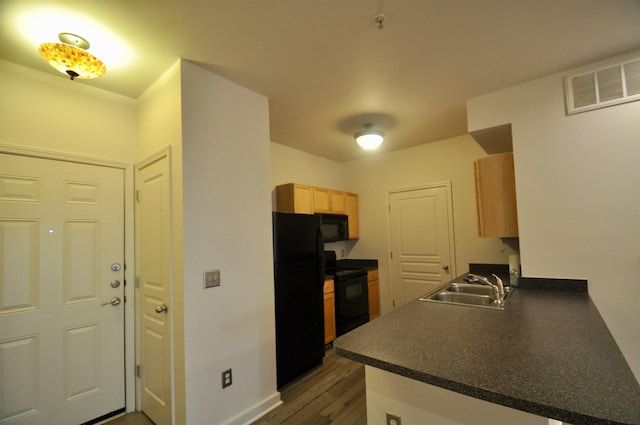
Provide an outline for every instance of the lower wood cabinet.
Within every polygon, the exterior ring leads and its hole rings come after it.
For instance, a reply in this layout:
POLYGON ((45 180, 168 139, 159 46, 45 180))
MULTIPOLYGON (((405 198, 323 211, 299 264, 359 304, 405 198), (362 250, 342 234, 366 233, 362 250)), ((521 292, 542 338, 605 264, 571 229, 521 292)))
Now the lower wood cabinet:
POLYGON ((325 344, 331 343, 336 337, 335 314, 335 301, 334 280, 326 280, 324 283, 324 322, 325 344))
POLYGON ((368 289, 369 307, 369 311, 370 321, 380 316, 379 284, 378 274, 378 270, 369 270, 368 273, 368 289))

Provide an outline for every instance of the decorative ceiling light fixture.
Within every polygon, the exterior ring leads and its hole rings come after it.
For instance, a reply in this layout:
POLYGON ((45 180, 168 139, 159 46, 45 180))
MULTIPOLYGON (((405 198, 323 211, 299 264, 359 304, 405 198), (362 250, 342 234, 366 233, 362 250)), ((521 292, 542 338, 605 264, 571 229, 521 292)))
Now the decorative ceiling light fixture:
POLYGON ((90 46, 89 42, 85 39, 77 35, 69 33, 59 33, 59 40, 63 43, 57 43, 53 42, 41 44, 38 49, 41 55, 57 70, 70 76, 71 81, 76 78, 85 79, 92 79, 103 75, 106 71, 105 65, 97 58, 86 51, 90 46))
POLYGON ((366 150, 374 150, 378 148, 382 143, 384 139, 384 133, 381 131, 373 130, 373 125, 370 123, 366 123, 364 126, 366 130, 357 132, 354 135, 356 141, 360 147, 366 150))

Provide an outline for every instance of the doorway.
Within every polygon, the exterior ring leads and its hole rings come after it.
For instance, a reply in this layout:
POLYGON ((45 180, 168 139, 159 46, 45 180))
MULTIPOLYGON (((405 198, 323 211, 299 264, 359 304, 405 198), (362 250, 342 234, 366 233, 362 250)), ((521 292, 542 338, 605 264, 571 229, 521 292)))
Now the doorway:
POLYGON ((0 386, 4 395, 0 409, 0 421, 15 424, 82 423, 125 410, 125 225, 125 172, 124 167, 86 163, 77 159, 48 158, 0 152, 0 248, 2 265, 0 311, 0 386))
POLYGON ((398 307, 423 295, 456 275, 451 188, 450 181, 413 188, 393 190, 388 193, 389 208, 388 223, 390 247, 390 261, 389 265, 390 283, 393 307, 398 307))
POLYGON ((169 425, 173 423, 173 383, 171 370, 172 360, 172 337, 171 330, 174 311, 172 299, 171 196, 170 150, 167 149, 136 165, 135 170, 136 204, 135 215, 137 311, 138 319, 138 358, 137 372, 140 404, 139 408, 157 425, 169 425))

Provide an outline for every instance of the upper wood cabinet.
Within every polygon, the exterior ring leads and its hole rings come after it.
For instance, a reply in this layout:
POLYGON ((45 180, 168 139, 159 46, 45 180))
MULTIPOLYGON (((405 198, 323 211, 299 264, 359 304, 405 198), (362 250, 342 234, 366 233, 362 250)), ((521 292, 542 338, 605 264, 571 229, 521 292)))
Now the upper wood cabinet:
POLYGON ((345 210, 348 217, 349 231, 349 239, 355 239, 359 238, 359 227, 358 204, 358 198, 357 194, 353 193, 345 193, 345 210))
POLYGON ((345 192, 337 191, 317 187, 313 187, 313 206, 314 212, 321 213, 345 214, 345 192))
POLYGON ((288 183, 276 186, 276 209, 280 212, 285 212, 309 214, 318 213, 341 214, 346 214, 349 219, 349 239, 359 238, 358 201, 357 194, 318 187, 309 186, 295 183, 288 183))
POLYGON ((277 211, 282 212, 309 214, 314 214, 313 203, 314 198, 313 187, 299 184, 290 183, 288 184, 280 185, 276 187, 276 193, 277 211))
POLYGON ((479 233, 480 237, 494 237, 501 238, 518 236, 518 226, 516 198, 514 164, 512 152, 507 154, 493 155, 475 161, 474 165, 476 185, 477 209, 479 233))

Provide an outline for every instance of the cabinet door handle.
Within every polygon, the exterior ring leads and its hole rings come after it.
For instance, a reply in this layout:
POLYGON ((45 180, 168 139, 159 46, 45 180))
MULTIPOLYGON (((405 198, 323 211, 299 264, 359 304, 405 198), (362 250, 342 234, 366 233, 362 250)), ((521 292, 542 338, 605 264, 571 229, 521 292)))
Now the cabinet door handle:
POLYGON ((449 266, 447 264, 443 264, 442 267, 443 270, 447 271, 449 270, 449 266))

